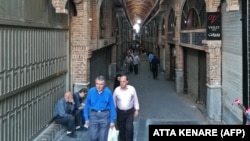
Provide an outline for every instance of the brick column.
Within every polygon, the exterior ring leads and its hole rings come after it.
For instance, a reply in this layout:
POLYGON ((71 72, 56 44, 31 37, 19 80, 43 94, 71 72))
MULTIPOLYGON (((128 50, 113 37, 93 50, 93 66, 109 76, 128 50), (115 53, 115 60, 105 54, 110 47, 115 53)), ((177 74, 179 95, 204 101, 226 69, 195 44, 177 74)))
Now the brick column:
POLYGON ((67 15, 68 11, 66 8, 65 10, 66 4, 68 0, 52 0, 52 6, 55 8, 55 12, 58 13, 66 13, 67 15))
MULTIPOLYGON (((206 60, 207 58, 207 102, 206 100, 207 115, 208 119, 212 121, 221 122, 222 108, 222 102, 221 77, 221 40, 203 40, 202 42, 204 47, 207 53, 206 60)), ((207 12, 216 12, 220 4, 220 0, 205 0, 206 2, 206 8, 207 12)))
POLYGON ((225 10, 230 11, 240 10, 239 9, 240 6, 239 5, 239 0, 227 0, 227 9, 225 10))
MULTIPOLYGON (((221 0, 205 0, 206 4, 206 7, 207 11, 214 12, 212 11, 217 11, 217 9, 221 2, 221 0)), ((229 11, 232 11, 239 10, 239 0, 226 0, 227 5, 227 9, 225 10, 229 11)))
MULTIPOLYGON (((179 45, 180 39, 180 26, 176 26, 175 29, 175 35, 174 39, 175 41, 176 57, 176 64, 175 73, 176 89, 177 93, 183 93, 184 89, 184 63, 183 58, 184 60, 183 48, 179 45)), ((180 14, 182 10, 180 10, 180 2, 178 1, 177 0, 175 6, 176 12, 175 10, 176 21, 175 25, 180 25, 181 18, 180 14)))
MULTIPOLYGON (((221 86, 221 40, 203 40, 202 42, 206 50, 207 54, 207 100, 206 104, 207 112, 208 119, 212 121, 221 122, 222 108, 222 103, 221 99, 222 95, 221 86)), ((220 0, 205 0, 206 2, 206 8, 207 12, 215 12, 217 11, 220 4, 220 0)))
POLYGON ((73 86, 74 91, 78 91, 81 87, 88 87, 89 83, 89 59, 91 55, 90 41, 91 33, 90 34, 91 28, 91 21, 88 20, 92 17, 90 17, 90 1, 86 0, 85 0, 80 3, 76 4, 77 12, 77 16, 73 16, 71 22, 71 83, 73 86))
POLYGON ((222 99, 221 80, 221 41, 203 41, 204 44, 206 48, 207 56, 207 100, 206 104, 207 102, 206 108, 207 106, 207 115, 209 119, 209 120, 214 121, 221 122, 221 117, 222 113, 221 108, 222 104, 221 97, 222 99))

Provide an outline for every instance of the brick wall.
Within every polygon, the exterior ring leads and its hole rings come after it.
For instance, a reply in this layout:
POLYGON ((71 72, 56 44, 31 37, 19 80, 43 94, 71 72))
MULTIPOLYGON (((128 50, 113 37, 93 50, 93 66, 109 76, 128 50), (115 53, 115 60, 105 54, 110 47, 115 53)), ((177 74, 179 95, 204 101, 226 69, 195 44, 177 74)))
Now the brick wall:
MULTIPOLYGON (((71 47, 70 51, 71 55, 71 84, 78 83, 86 83, 90 82, 90 60, 92 53, 92 51, 97 49, 98 42, 99 36, 99 19, 100 11, 99 7, 100 3, 96 0, 91 0, 89 1, 84 1, 76 5, 77 11, 77 16, 73 16, 71 20, 71 47)), ((105 8, 106 15, 105 13, 105 18, 104 16, 106 28, 104 32, 105 38, 110 38, 115 28, 114 21, 116 20, 113 8, 113 4, 111 0, 107 1, 102 1, 105 8)))
POLYGON ((97 2, 98 1, 94 0, 91 2, 91 15, 92 19, 91 30, 92 28, 91 33, 91 38, 93 39, 97 39, 98 34, 98 30, 99 26, 96 26, 99 24, 98 20, 99 22, 99 18, 97 18, 97 2))
POLYGON ((113 23, 112 25, 114 19, 113 18, 113 14, 112 14, 113 12, 112 5, 111 1, 107 1, 107 2, 103 4, 105 4, 105 8, 104 10, 106 14, 103 16, 105 16, 104 18, 105 22, 104 20, 106 28, 104 32, 104 38, 109 38, 113 35, 111 35, 113 30, 113 23))
POLYGON ((90 36, 91 26, 90 28, 91 23, 89 20, 90 16, 89 13, 90 2, 88 1, 84 1, 81 3, 76 5, 77 9, 77 16, 73 16, 71 20, 71 84, 78 83, 88 83, 89 81, 89 64, 88 57, 89 59, 90 41, 90 36))

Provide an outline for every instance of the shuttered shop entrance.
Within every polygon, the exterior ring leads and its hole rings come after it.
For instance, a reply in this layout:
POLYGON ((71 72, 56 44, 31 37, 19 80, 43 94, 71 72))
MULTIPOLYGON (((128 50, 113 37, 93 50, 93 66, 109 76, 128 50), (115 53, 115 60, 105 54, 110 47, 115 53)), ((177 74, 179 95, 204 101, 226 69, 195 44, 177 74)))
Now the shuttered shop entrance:
POLYGON ((205 106, 206 102, 206 58, 206 53, 201 51, 196 50, 187 48, 184 48, 184 78, 185 80, 184 81, 185 91, 193 97, 195 101, 205 106))
POLYGON ((91 86, 95 86, 95 79, 98 75, 102 75, 105 76, 106 79, 108 79, 109 73, 109 66, 111 62, 111 46, 110 46, 92 52, 92 56, 90 60, 90 84, 91 86))
POLYGON ((227 5, 225 1, 222 6, 222 41, 222 75, 221 79, 222 83, 223 101, 223 112, 227 114, 230 114, 232 116, 226 116, 222 117, 226 120, 229 120, 231 117, 230 121, 231 120, 237 120, 242 118, 241 110, 236 107, 231 106, 232 102, 233 99, 242 97, 243 92, 242 91, 242 77, 243 79, 242 72, 242 37, 242 16, 240 11, 229 11, 231 12, 226 11, 227 7, 227 5), (235 114, 236 118, 232 118, 235 114))
POLYGON ((199 52, 199 75, 198 73, 199 77, 199 92, 198 99, 199 103, 203 105, 205 108, 206 106, 207 91, 207 87, 206 83, 207 85, 206 79, 207 81, 207 69, 206 65, 207 67, 206 58, 206 52, 200 51, 199 52))

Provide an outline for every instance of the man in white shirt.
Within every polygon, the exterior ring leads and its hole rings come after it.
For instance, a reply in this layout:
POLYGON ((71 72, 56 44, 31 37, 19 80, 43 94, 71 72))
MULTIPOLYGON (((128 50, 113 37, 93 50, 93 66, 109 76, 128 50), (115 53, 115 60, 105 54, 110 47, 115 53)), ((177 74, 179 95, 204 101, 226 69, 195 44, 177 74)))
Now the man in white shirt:
POLYGON ((119 141, 133 141, 133 140, 134 132, 133 134, 134 129, 133 125, 134 117, 137 117, 139 114, 139 103, 136 91, 134 87, 130 85, 128 85, 128 80, 126 75, 122 75, 120 78, 120 86, 119 86, 114 90, 113 97, 114 101, 117 111, 117 124, 119 131, 119 141))
POLYGON ((134 70, 134 74, 136 74, 137 76, 138 72, 138 66, 140 63, 140 56, 139 58, 138 53, 134 53, 133 60, 134 70))

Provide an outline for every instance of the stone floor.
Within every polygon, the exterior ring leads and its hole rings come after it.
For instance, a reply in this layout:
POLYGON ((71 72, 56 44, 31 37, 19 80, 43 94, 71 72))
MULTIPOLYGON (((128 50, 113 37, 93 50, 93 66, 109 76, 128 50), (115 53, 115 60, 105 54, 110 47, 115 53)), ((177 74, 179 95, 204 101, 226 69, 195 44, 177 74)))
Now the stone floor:
MULTIPOLYGON (((148 125, 153 124, 209 124, 199 107, 203 107, 193 102, 193 101, 188 95, 184 94, 177 94, 175 90, 175 85, 173 81, 169 81, 165 79, 164 73, 160 72, 157 79, 153 79, 151 72, 150 73, 146 55, 141 55, 141 64, 139 67, 139 75, 132 74, 128 74, 129 84, 133 85, 136 88, 139 99, 140 105, 140 116, 135 119, 134 124, 135 128, 134 129, 134 141, 148 141, 148 125)), ((61 134, 56 141, 89 141, 88 132, 81 131, 77 131, 78 138, 74 139, 67 137, 65 133, 61 134)), ((109 87, 112 89, 112 82, 109 87)))

